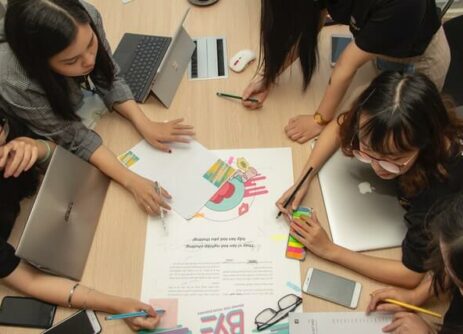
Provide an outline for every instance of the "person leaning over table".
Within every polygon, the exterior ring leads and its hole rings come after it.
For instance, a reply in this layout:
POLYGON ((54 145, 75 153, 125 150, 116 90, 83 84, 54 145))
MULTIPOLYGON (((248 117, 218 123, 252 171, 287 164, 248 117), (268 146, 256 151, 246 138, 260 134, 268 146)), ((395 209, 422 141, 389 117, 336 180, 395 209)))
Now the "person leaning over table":
POLYGON ((111 295, 101 292, 68 279, 50 275, 42 272, 21 261, 15 254, 15 249, 7 241, 19 213, 21 200, 34 194, 38 186, 39 168, 47 163, 55 147, 54 142, 22 136, 21 135, 28 132, 23 130, 18 123, 14 123, 1 116, 0 121, 0 259, 0 282, 22 293, 54 304, 80 309, 91 309, 111 313, 125 313, 146 310, 150 317, 139 317, 126 319, 126 323, 135 331, 143 328, 152 329, 156 327, 160 319, 151 306, 134 299, 111 295))
POLYGON ((172 152, 166 142, 188 142, 190 136, 194 134, 192 126, 183 124, 181 119, 160 123, 149 120, 135 102, 129 88, 119 74, 119 70, 111 55, 111 51, 105 36, 101 16, 94 6, 86 2, 77 0, 9 0, 4 19, 0 23, 0 105, 9 116, 22 122, 37 135, 53 141, 84 159, 89 161, 107 175, 130 191, 139 205, 150 214, 159 213, 161 207, 171 209, 165 200, 171 196, 164 189, 159 196, 155 191, 153 182, 135 174, 120 164, 114 155, 103 143, 99 135, 85 125, 94 125, 103 110, 115 110, 130 121, 144 138, 154 147, 166 152, 172 152))
POLYGON ((379 311, 384 312, 397 312, 391 324, 383 328, 384 332, 407 334, 426 334, 430 333, 451 334, 463 333, 463 219, 463 192, 443 199, 431 209, 427 219, 431 220, 431 228, 432 241, 430 245, 432 255, 426 264, 426 268, 431 271, 432 275, 427 276, 416 289, 410 290, 389 287, 375 291, 371 295, 371 300, 367 308, 367 312, 379 311), (444 317, 443 324, 437 329, 415 313, 407 312, 395 305, 387 303, 386 299, 393 299, 414 305, 421 305, 434 294, 438 296, 445 293, 450 294, 451 300, 450 305, 444 317))
POLYGON ((298 58, 300 62, 303 76, 303 90, 307 88, 317 67, 319 34, 328 13, 336 23, 348 24, 354 39, 342 53, 333 70, 322 100, 314 115, 299 115, 290 119, 285 128, 286 135, 292 140, 303 143, 318 135, 333 117, 355 74, 360 67, 370 61, 375 61, 379 71, 388 70, 425 73, 441 91, 450 62, 450 50, 437 11, 435 0, 261 0, 261 19, 260 24, 261 48, 260 75, 247 86, 242 95, 242 104, 248 108, 252 109, 261 108, 271 88, 277 83, 278 76, 298 58), (247 100, 251 97, 258 99, 258 104, 247 100))
MULTIPOLYGON (((429 256, 428 245, 430 241, 425 220, 430 207, 441 197, 463 191, 463 120, 459 119, 452 108, 446 107, 435 84, 423 74, 402 74, 395 72, 383 72, 360 94, 349 111, 340 115, 325 128, 317 141, 309 158, 301 174, 293 186, 283 193, 276 203, 279 210, 285 213, 285 217, 290 217, 291 210, 296 209, 304 197, 313 178, 327 160, 340 147, 344 154, 369 164, 378 177, 396 183, 399 202, 406 210, 404 217, 407 230, 402 246, 402 261, 391 260, 355 252, 334 244, 319 223, 315 214, 310 218, 302 218, 291 223, 291 234, 306 246, 308 250, 321 257, 381 282, 411 288, 419 284, 425 272, 424 262, 429 256), (313 172, 300 188, 289 205, 285 209, 284 204, 310 167, 313 167, 313 172)), ((359 211, 359 219, 363 218, 359 211)))

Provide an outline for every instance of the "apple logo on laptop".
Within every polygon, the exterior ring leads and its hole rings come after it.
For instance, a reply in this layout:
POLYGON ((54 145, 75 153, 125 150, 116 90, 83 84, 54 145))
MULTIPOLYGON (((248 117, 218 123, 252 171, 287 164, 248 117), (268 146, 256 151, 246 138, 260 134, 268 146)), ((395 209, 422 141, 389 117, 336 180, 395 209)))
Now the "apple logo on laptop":
POLYGON ((372 193, 375 189, 371 185, 369 182, 362 182, 358 184, 359 191, 363 196, 363 194, 372 193))

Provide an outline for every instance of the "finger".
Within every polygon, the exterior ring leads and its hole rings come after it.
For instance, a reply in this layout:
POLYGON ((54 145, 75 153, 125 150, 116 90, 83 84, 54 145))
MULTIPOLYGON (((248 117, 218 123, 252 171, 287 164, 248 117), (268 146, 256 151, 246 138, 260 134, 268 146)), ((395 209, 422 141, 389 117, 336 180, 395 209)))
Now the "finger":
POLYGON ((2 150, 2 156, 0 158, 0 169, 3 169, 5 166, 6 165, 10 150, 10 147, 7 145, 5 145, 2 150))
POLYGON ((303 144, 309 140, 311 138, 305 135, 303 135, 303 136, 296 140, 299 144, 303 144))
POLYGON ((187 137, 179 135, 177 135, 172 137, 172 141, 176 142, 185 143, 190 143, 191 139, 191 137, 187 137))
POLYGON ((22 158, 17 167, 16 170, 12 171, 14 177, 18 177, 25 169, 29 163, 31 159, 32 155, 32 147, 28 145, 27 144, 24 148, 23 158, 22 158))
POLYGON ((290 230, 290 235, 302 244, 307 247, 308 242, 305 238, 294 231, 295 230, 290 230))
POLYGON ((175 124, 182 123, 184 120, 184 118, 179 118, 172 120, 166 123, 171 124, 177 125, 175 124))
POLYGON ((377 304, 376 310, 380 312, 389 312, 393 313, 398 312, 403 312, 407 311, 407 310, 397 305, 392 304, 388 303, 383 303, 378 305, 377 304))
POLYGON ((168 191, 164 188, 161 187, 161 192, 162 196, 169 199, 172 198, 172 197, 168 191))
POLYGON ((174 129, 179 130, 190 130, 194 129, 194 126, 193 125, 181 124, 176 124, 174 127, 174 129))
POLYGON ((12 159, 8 161, 5 170, 5 175, 6 177, 10 177, 17 168, 22 160, 24 153, 24 151, 22 150, 14 150, 14 154, 12 159))
POLYGON ((297 210, 297 209, 302 201, 306 193, 305 188, 301 188, 296 194, 293 200, 291 205, 292 209, 293 210, 297 210))
POLYGON ((261 108, 263 104, 259 101, 258 103, 247 100, 242 100, 242 103, 246 108, 254 110, 257 109, 261 108))
POLYGON ((167 210, 171 210, 171 208, 167 203, 162 195, 163 194, 159 195, 155 193, 154 193, 150 195, 152 195, 151 201, 152 199, 151 206, 155 206, 153 210, 157 213, 155 214, 160 214, 161 207, 167 210))
POLYGON ((403 319, 399 319, 401 320, 394 320, 388 325, 382 328, 383 332, 384 332, 388 333, 393 332, 400 327, 403 323, 403 319))
POLYGON ((35 163, 37 160, 38 155, 38 151, 37 147, 33 147, 32 152, 31 158, 28 164, 25 169, 25 171, 29 170, 35 163))
POLYGON ((154 148, 159 149, 159 150, 167 153, 171 153, 172 152, 169 146, 165 144, 159 142, 159 141, 155 141, 151 143, 150 143, 154 148))
POLYGON ((295 221, 294 219, 290 226, 293 229, 299 234, 300 234, 305 237, 308 235, 308 230, 303 227, 302 225, 298 224, 298 220, 296 219, 295 221))

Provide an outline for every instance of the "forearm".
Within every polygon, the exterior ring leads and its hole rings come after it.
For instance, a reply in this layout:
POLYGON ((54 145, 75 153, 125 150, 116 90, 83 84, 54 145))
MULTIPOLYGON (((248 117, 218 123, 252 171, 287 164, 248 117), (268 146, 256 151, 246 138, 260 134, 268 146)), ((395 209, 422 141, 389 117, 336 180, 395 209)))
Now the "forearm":
POLYGON ((140 127, 148 122, 148 118, 146 116, 134 100, 128 100, 121 103, 114 104, 113 109, 117 111, 120 115, 129 120, 135 127, 140 132, 140 127))
POLYGON ((409 288, 415 288, 420 282, 424 275, 413 271, 407 268, 399 261, 375 257, 352 251, 334 244, 332 251, 328 252, 325 258, 328 260, 343 266, 365 276, 387 284, 409 288))
MULTIPOLYGON (((67 307, 71 290, 75 286, 76 282, 71 280, 46 274, 39 271, 22 262, 9 276, 4 279, 5 283, 17 290, 25 294, 44 301, 54 304, 67 307)), ((116 312, 116 305, 120 302, 121 298, 99 292, 79 284, 74 290, 71 300, 71 306, 74 308, 87 308, 112 313, 116 312)))
POLYGON ((344 66, 336 66, 332 73, 329 83, 322 100, 317 110, 321 114, 325 120, 330 120, 334 118, 336 111, 344 96, 355 74, 357 69, 352 67, 344 66))
POLYGON ((116 157, 108 148, 102 145, 90 156, 90 162, 102 172, 115 181, 120 184, 124 187, 127 188, 131 180, 135 174, 129 170, 118 161, 116 157))

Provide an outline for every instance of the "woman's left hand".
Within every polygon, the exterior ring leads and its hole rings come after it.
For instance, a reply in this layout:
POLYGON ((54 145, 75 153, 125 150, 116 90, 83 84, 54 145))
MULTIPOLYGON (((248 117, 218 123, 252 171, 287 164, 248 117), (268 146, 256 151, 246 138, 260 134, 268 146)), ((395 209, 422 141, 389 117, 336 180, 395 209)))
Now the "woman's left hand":
POLYGON ((298 219, 293 220, 290 226, 290 234, 305 246, 309 250, 313 253, 323 258, 325 258, 331 251, 334 245, 323 228, 318 221, 316 214, 313 211, 311 217, 302 216, 298 219))
POLYGON ((164 122, 160 122, 150 121, 144 124, 139 130, 143 137, 154 147, 162 151, 171 153, 171 149, 164 143, 171 142, 178 142, 187 143, 190 141, 190 137, 196 135, 193 130, 194 126, 183 124, 184 119, 175 119, 175 120, 164 122))
POLYGON ((37 142, 33 139, 25 137, 19 137, 12 140, 0 148, 0 170, 4 168, 4 177, 7 178, 12 176, 17 177, 22 173, 30 169, 36 161, 38 157, 38 149, 37 142))
POLYGON ((408 333, 413 334, 428 334, 433 333, 432 328, 430 328, 429 324, 424 321, 421 317, 414 313, 408 312, 400 312, 395 314, 392 322, 388 325, 383 328, 383 332, 387 333, 406 334, 408 333))

